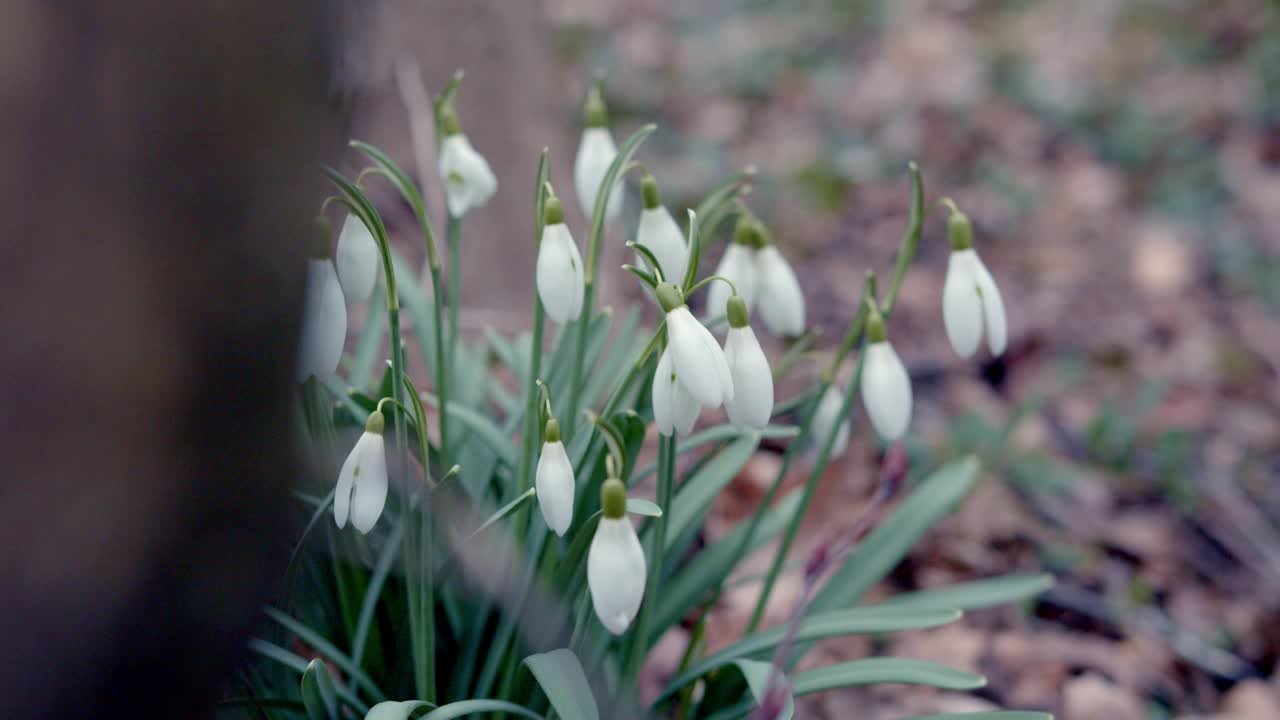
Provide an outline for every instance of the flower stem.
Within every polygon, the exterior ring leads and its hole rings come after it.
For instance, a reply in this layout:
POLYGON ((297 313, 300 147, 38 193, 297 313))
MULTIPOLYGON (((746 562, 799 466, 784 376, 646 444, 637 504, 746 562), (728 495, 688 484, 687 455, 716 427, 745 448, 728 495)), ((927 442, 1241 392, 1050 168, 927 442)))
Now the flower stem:
MULTIPOLYGON (((533 462, 539 431, 538 424, 538 404, 541 394, 538 384, 541 366, 545 311, 535 287, 534 296, 534 316, 529 355, 529 364, 526 380, 525 416, 523 420, 522 441, 515 492, 523 493, 530 487, 533 462)), ((534 232, 535 249, 540 243, 545 220, 544 213, 547 194, 548 150, 544 148, 540 159, 535 183, 534 232)), ((516 537, 523 542, 527 531, 528 514, 532 512, 532 508, 517 521, 516 537)))
POLYGON ((663 513, 654 520, 654 533, 650 536, 649 569, 644 597, 635 626, 631 629, 630 650, 623 673, 624 683, 634 687, 638 680, 638 675, 649 648, 649 639, 653 608, 660 591, 660 587, 664 574, 667 525, 674 482, 676 450, 676 440, 673 436, 660 436, 659 443, 657 502, 663 513))
POLYGON ((458 326, 460 291, 461 260, 460 253, 461 219, 449 213, 447 223, 447 239, 449 252, 448 299, 449 316, 448 337, 448 351, 449 372, 443 374, 447 382, 453 381, 453 368, 457 358, 458 326))

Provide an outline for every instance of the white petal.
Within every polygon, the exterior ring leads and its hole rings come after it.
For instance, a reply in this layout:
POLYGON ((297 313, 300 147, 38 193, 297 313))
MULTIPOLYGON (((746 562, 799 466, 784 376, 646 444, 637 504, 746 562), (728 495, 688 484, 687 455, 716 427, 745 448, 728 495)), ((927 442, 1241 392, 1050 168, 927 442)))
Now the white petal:
POLYGON ((483 206, 497 190, 497 180, 486 160, 474 149, 465 135, 457 134, 445 138, 440 148, 439 169, 444 186, 450 214, 454 217, 461 217, 470 209, 483 206))
POLYGON ((981 299, 978 293, 974 267, 977 257, 972 249, 951 252, 948 262, 948 267, 943 290, 943 306, 944 324, 949 341, 956 353, 963 357, 969 357, 977 350, 981 337, 983 326, 981 299))
POLYGON ((636 616, 643 598, 647 572, 643 549, 627 517, 619 518, 601 518, 588 553, 588 582, 595 611, 602 624, 614 635, 624 633, 636 616))
POLYGON ((576 245, 566 225, 560 223, 545 226, 536 264, 536 279, 539 296, 549 317, 561 325, 576 319, 581 313, 584 291, 584 283, 582 261, 576 245))
POLYGON ((345 460, 340 470, 336 486, 333 505, 335 521, 338 528, 345 527, 349 515, 351 495, 354 484, 356 466, 360 458, 360 445, 365 435, 362 435, 345 460))
POLYGON ((889 443, 905 435, 911 417, 912 391, 908 374, 902 362, 888 341, 868 344, 862 379, 862 396, 865 407, 876 431, 889 443))
POLYGON ((985 266, 975 252, 974 261, 974 271, 985 317, 988 346, 993 356, 1001 356, 1007 347, 1007 324, 1004 303, 994 280, 985 266))
MULTIPOLYGON (((609 129, 601 127, 591 127, 584 130, 575 161, 574 176, 575 190, 584 215, 589 221, 593 218, 594 207, 598 192, 611 164, 617 155, 617 148, 609 129)), ((621 209, 622 194, 618 189, 618 183, 616 179, 606 207, 605 219, 611 221, 617 217, 621 209)))
POLYGON ((836 432, 829 458, 835 458, 841 456, 846 450, 850 432, 850 422, 847 417, 843 417, 839 414, 843 404, 843 390, 839 389, 837 385, 831 384, 819 402, 811 426, 816 443, 823 443, 834 427, 836 432))
POLYGON ((362 221, 352 214, 348 214, 339 235, 335 260, 340 281, 348 302, 365 302, 370 296, 376 283, 381 257, 375 238, 362 221))
POLYGON ((296 377, 300 383, 313 375, 320 377, 327 377, 335 373, 340 360, 346 335, 347 314, 344 296, 333 264, 329 259, 308 259, 307 285, 296 377))
POLYGON ((734 397, 725 403, 727 414, 732 422, 742 427, 762 430, 767 424, 772 413, 774 394, 772 374, 767 359, 751 327, 746 326, 741 328, 732 328, 728 331, 724 348, 725 357, 729 366, 734 388, 734 397))
POLYGON ((660 206, 656 208, 642 210, 637 231, 637 242, 649 248, 657 258, 665 280, 680 285, 688 266, 689 252, 687 242, 677 223, 665 207, 660 206))
POLYGON ((775 335, 797 336, 803 333, 805 320, 805 305, 802 290, 793 269, 775 246, 769 245, 756 252, 757 281, 756 294, 756 307, 767 329, 775 335))
POLYGON ((384 438, 380 433, 366 433, 361 438, 353 453, 359 453, 354 480, 354 486, 351 502, 350 517, 352 524, 359 532, 367 534, 373 528, 384 509, 388 492, 388 482, 384 438))
POLYGON ((685 305, 667 313, 668 346, 678 382, 702 405, 709 408, 719 407, 725 400, 733 398, 733 385, 728 366, 721 348, 709 331, 694 318, 685 305))
POLYGON ((559 536, 563 536, 572 522, 575 491, 575 479, 572 465, 562 442, 544 443, 537 467, 535 484, 539 507, 548 526, 559 536))
POLYGON ((701 411, 701 405, 684 388, 676 379, 670 351, 666 349, 661 355, 655 373, 652 390, 652 399, 656 424, 660 433, 669 436, 674 432, 678 432, 682 438, 690 433, 701 411))
MULTIPOLYGON (((746 303, 749 311, 753 308, 756 301, 757 275, 754 249, 732 241, 727 248, 714 274, 727 278, 736 286, 738 293, 746 303)), ((713 317, 725 314, 727 301, 731 294, 731 289, 727 283, 715 281, 708 288, 706 311, 707 316, 713 317)))

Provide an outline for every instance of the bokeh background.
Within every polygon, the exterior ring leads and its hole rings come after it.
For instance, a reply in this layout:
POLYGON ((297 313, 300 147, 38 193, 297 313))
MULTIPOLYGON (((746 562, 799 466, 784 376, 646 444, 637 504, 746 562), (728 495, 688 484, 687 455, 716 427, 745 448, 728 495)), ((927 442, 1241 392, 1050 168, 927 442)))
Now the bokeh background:
MULTIPOLYGON (((1009 305, 1011 347, 999 362, 961 362, 943 335, 940 301, 947 249, 941 211, 932 212, 890 330, 914 378, 917 401, 910 450, 920 462, 979 452, 990 475, 959 513, 935 529, 881 590, 883 594, 1016 570, 1049 570, 1059 585, 1031 606, 975 613, 950 628, 880 642, 859 637, 822 644, 806 661, 812 665, 883 651, 945 662, 986 674, 991 684, 971 696, 896 687, 830 692, 805 702, 801 717, 870 719, 1003 706, 1052 710, 1065 719, 1280 718, 1280 417, 1280 29, 1276 4, 1260 0, 882 1, 461 0, 384 2, 345 8, 342 67, 332 92, 350 109, 348 132, 384 147, 408 166, 432 167, 415 155, 396 67, 417 66, 428 90, 437 91, 457 66, 468 72, 458 103, 465 129, 501 178, 496 201, 466 218, 462 323, 466 332, 524 329, 532 290, 531 190, 537 152, 550 147, 554 183, 569 198, 581 99, 593 75, 602 72, 618 137, 651 120, 660 126, 639 157, 658 178, 672 209, 690 205, 717 179, 750 163, 760 171, 749 205, 766 220, 803 280, 811 322, 822 331, 813 368, 834 345, 853 310, 866 269, 889 273, 909 202, 904 163, 914 158, 924 170, 928 202, 952 196, 975 221, 976 242, 1009 305)), ((855 516, 868 491, 878 450, 862 425, 847 455, 830 469, 796 552, 855 516)), ((773 475, 779 455, 767 446, 718 502, 707 532, 715 535, 750 511, 773 475)), ((741 627, 759 588, 748 575, 728 593, 709 630, 713 646, 727 643, 741 627)), ((417 252, 409 214, 401 207, 388 215, 407 255, 417 252)), ((673 637, 646 670, 656 679, 675 665, 683 638, 673 637)), ((606 297, 617 304, 639 296, 620 272, 604 280, 606 297)), ((635 190, 624 221, 609 240, 613 259, 635 224, 635 190)), ((770 611, 774 620, 787 613, 799 579, 790 576, 770 611)), ((565 203, 580 240, 587 235, 574 201, 565 203)), ((718 241, 703 261, 714 264, 724 245, 718 241)))

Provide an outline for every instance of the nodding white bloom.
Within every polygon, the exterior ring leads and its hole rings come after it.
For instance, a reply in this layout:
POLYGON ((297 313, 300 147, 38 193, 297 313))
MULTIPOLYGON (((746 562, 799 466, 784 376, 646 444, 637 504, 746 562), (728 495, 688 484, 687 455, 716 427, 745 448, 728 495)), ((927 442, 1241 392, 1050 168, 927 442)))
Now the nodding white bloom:
MULTIPOLYGON (((755 249, 747 245, 735 241, 729 244, 714 273, 731 281, 738 294, 744 301, 749 311, 755 304, 757 289, 757 273, 755 259, 755 249)), ((733 291, 727 283, 715 282, 708 287, 706 308, 709 315, 714 315, 724 309, 733 291)))
POLYGON ((906 369, 887 337, 883 322, 878 312, 873 310, 868 327, 868 340, 862 378, 862 399, 873 426, 886 442, 895 441, 904 435, 910 422, 912 402, 912 390, 906 369))
POLYGON ((471 209, 483 206, 497 191, 497 180, 485 158, 476 151, 461 131, 456 110, 448 103, 440 112, 442 140, 439 153, 439 171, 444 185, 448 209, 451 216, 459 218, 471 209))
POLYGON ((328 257, 307 259, 307 274, 302 328, 296 372, 297 382, 303 382, 312 376, 327 377, 336 372, 345 341, 347 325, 347 310, 341 285, 333 263, 328 257))
POLYGON ((358 440, 340 470, 334 498, 334 514, 337 527, 344 528, 349 516, 353 526, 360 532, 366 534, 373 528, 384 509, 388 492, 388 480, 383 430, 385 421, 382 413, 376 409, 368 418, 365 431, 358 440))
POLYGON ((544 440, 536 471, 535 487, 540 509, 547 524, 558 536, 563 536, 572 521, 575 493, 575 480, 573 468, 561 439, 559 425, 556 419, 552 418, 547 421, 544 433, 544 440))
POLYGON ((1007 320, 1002 298, 993 278, 972 246, 972 233, 968 217, 954 209, 948 223, 952 247, 943 293, 943 306, 944 322, 948 338, 955 351, 963 357, 969 357, 976 352, 985 328, 989 348, 993 356, 1000 356, 1007 346, 1007 320))
POLYGON ((626 631, 636 616, 643 598, 647 571, 644 552, 634 529, 626 515, 626 489, 618 478, 609 478, 602 487, 603 514, 589 548, 587 562, 587 578, 594 609, 599 620, 612 634, 619 635, 626 631))
MULTIPOLYGON (((585 127, 579 146, 574 167, 575 190, 582 211, 588 220, 592 219, 598 193, 603 190, 602 183, 618 152, 613 136, 608 128, 607 113, 599 87, 592 86, 585 108, 585 127)), ((617 191, 616 181, 605 208, 605 219, 609 221, 616 219, 620 212, 622 203, 621 193, 617 191)))
POLYGON ((727 313, 730 326, 724 345, 724 352, 730 371, 734 392, 733 398, 726 401, 725 406, 730 419, 735 425, 762 431, 772 415, 774 393, 772 374, 766 357, 749 323, 745 301, 737 295, 731 297, 727 305, 727 313))
POLYGON ((686 437, 692 431, 701 410, 699 402, 685 389, 676 376, 669 348, 660 357, 652 386, 652 402, 656 425, 661 434, 669 436, 674 432, 678 432, 681 437, 686 437))
POLYGON ((791 266, 774 245, 769 244, 756 251, 756 306, 766 328, 775 335, 799 336, 804 330, 805 318, 804 297, 798 280, 791 266))
POLYGON ((657 287, 657 296, 666 316, 668 347, 676 379, 692 397, 705 407, 714 408, 734 398, 733 382, 723 350, 709 331, 695 319, 684 303, 680 290, 672 284, 664 282, 657 287))
POLYGON ((677 285, 681 283, 688 266, 689 250, 686 239, 672 215, 661 203, 660 196, 656 181, 651 175, 645 175, 642 181, 642 194, 644 206, 641 212, 635 241, 652 251, 658 262, 664 279, 677 285))
POLYGON ((561 325, 577 319, 581 313, 584 294, 584 274, 581 256, 572 236, 563 221, 563 210, 559 200, 552 196, 546 199, 545 221, 536 264, 536 283, 539 296, 548 316, 561 325))
POLYGON ((349 302, 364 302, 370 298, 376 282, 381 258, 376 239, 362 221, 353 214, 348 214, 341 229, 338 240, 335 260, 338 274, 344 292, 349 302))
POLYGON ((834 427, 836 432, 829 458, 841 457, 847 448, 851 427, 848 417, 840 414, 842 408, 844 391, 833 383, 827 389, 819 401, 811 425, 815 440, 822 443, 834 427))

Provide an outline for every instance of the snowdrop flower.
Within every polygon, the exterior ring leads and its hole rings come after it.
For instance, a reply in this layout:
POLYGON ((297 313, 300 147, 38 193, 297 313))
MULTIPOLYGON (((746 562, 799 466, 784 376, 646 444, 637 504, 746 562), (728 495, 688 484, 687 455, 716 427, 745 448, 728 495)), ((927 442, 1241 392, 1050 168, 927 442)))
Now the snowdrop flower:
POLYGON ((558 421, 551 417, 546 424, 543 437, 544 442, 537 466, 535 484, 539 507, 548 526, 559 536, 563 537, 572 521, 575 491, 575 481, 573 468, 561 439, 558 421))
POLYGON ((599 620, 612 634, 619 635, 626 631, 636 616, 643 598, 647 571, 643 549, 632 525, 626 517, 626 488, 618 478, 609 478, 602 487, 603 514, 589 548, 587 562, 588 582, 594 609, 599 620))
POLYGON ((985 328, 989 348, 993 356, 1000 356, 1007 346, 1007 329, 1005 309, 1000 293, 992 277, 972 246, 972 231, 969 219, 947 200, 952 210, 948 223, 948 228, 952 249, 949 259, 943 294, 943 313, 946 332, 951 345, 960 356, 967 358, 976 352, 985 328))
MULTIPOLYGON (((607 111, 599 87, 593 86, 588 95, 585 110, 585 126, 575 161, 574 172, 575 188, 579 203, 586 218, 592 219, 598 193, 602 190, 601 185, 618 152, 614 139, 608 127, 607 111)), ((622 201, 621 193, 617 192, 615 179, 615 188, 609 195, 605 210, 605 220, 610 221, 616 219, 620 212, 622 201)))
POLYGON ((727 313, 730 327, 724 345, 724 352, 730 371, 734 393, 733 398, 725 401, 726 410, 731 422, 741 427, 762 430, 767 425, 773 409, 774 393, 772 374, 766 357, 748 321, 748 314, 745 301, 740 296, 734 295, 728 300, 727 313))
POLYGON ((356 443, 340 470, 334 500, 334 514, 337 527, 344 528, 349 516, 352 524, 360 532, 366 534, 374 527, 385 506, 388 490, 388 480, 383 432, 385 419, 380 410, 375 410, 368 418, 365 431, 356 443))
POLYGON ((791 266, 774 245, 767 244, 756 252, 756 305, 766 328, 775 335, 798 336, 804 331, 805 315, 804 297, 798 280, 791 266))
POLYGON ((833 382, 827 389, 819 401, 811 425, 815 439, 822 443, 834 428, 836 433, 830 454, 833 459, 843 455, 847 448, 851 427, 849 419, 840 415, 843 403, 844 392, 833 382))
POLYGON ((377 243, 373 235, 361 220, 349 212, 339 234, 335 261, 338 275, 348 302, 363 302, 369 299, 376 283, 381 257, 377 243))
POLYGON ((724 352, 711 333, 693 317, 685 303, 681 292, 675 285, 665 282, 658 285, 656 293, 660 304, 666 314, 667 346, 676 379, 690 395, 704 407, 714 408, 734 398, 734 386, 724 352))
POLYGON ((883 320, 877 309, 872 309, 868 322, 867 335, 868 339, 862 377, 862 399, 873 426, 881 437, 887 442, 895 441, 905 434, 910 420, 912 401, 912 391, 908 375, 904 365, 888 340, 883 320))
POLYGON ((440 109, 440 117, 442 140, 439 153, 439 171, 444 184, 448 209, 451 216, 459 219, 470 209, 484 206, 497 190, 497 180, 488 163, 472 146, 461 130, 456 112, 451 103, 440 109))
POLYGON ((697 420, 701 409, 699 402, 688 392, 678 380, 673 367, 670 350, 666 349, 660 357, 652 386, 652 402, 656 425, 661 434, 668 436, 677 431, 681 438, 689 435, 697 420))
POLYGON ((637 231, 636 242, 650 249, 658 261, 664 279, 677 285, 681 283, 688 267, 689 251, 686 239, 671 214, 662 204, 656 180, 650 174, 645 174, 641 183, 643 204, 637 231))
MULTIPOLYGON (((746 304, 748 312, 755 306, 757 290, 757 279, 756 248, 763 244, 763 227, 750 213, 742 213, 735 227, 734 238, 727 248, 714 274, 728 279, 746 304)), ((707 303, 708 315, 716 313, 726 306, 732 290, 727 283, 714 283, 708 288, 707 303)))
POLYGON ((326 377, 336 372, 345 340, 347 327, 347 311, 342 288, 333 262, 329 255, 327 236, 321 249, 307 260, 307 274, 301 333, 295 379, 301 383, 313 376, 326 377))
POLYGON ((548 315, 556 322, 563 325, 578 318, 581 313, 584 294, 584 272, 580 253, 563 219, 563 209, 559 199, 552 195, 545 199, 545 221, 536 264, 536 283, 539 297, 548 315))

